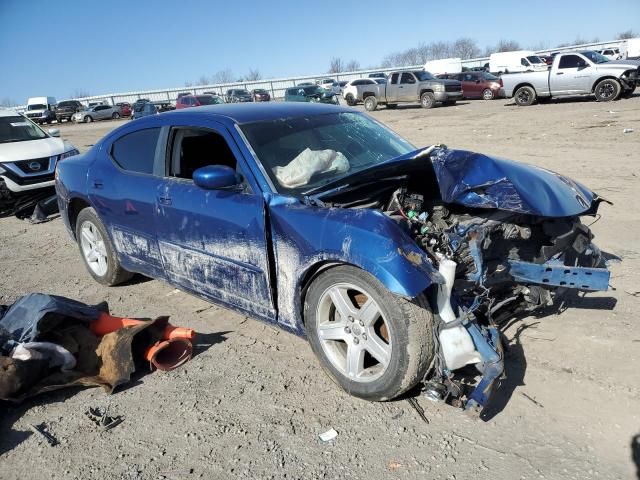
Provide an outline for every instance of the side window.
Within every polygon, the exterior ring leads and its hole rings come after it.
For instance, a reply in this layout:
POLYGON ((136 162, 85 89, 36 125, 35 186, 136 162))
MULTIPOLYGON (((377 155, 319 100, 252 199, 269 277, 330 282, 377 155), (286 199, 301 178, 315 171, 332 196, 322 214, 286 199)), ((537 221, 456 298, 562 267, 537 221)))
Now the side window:
POLYGON ((402 74, 400 83, 403 84, 412 84, 416 83, 416 81, 414 77, 411 73, 406 72, 402 74))
POLYGON ((569 68, 578 68, 585 65, 585 63, 583 59, 576 55, 563 55, 560 60, 558 68, 560 69, 569 68))
POLYGON ((521 58, 521 65, 526 67, 529 66, 530 66, 530 64, 526 58, 521 58))
POLYGON ((169 170, 169 176, 186 179, 192 179, 194 171, 202 167, 210 165, 222 165, 230 167, 236 170, 237 164, 236 158, 223 137, 217 133, 210 130, 183 128, 174 128, 171 135, 172 141, 169 170))
POLYGON ((464 77, 464 81, 473 82, 476 80, 474 76, 475 75, 469 74, 465 74, 464 77))
POLYGON ((391 77, 391 83, 393 84, 397 84, 398 82, 399 73, 393 73, 391 77))
POLYGON ((113 142, 111 149, 111 156, 116 163, 123 169, 128 171, 148 174, 152 174, 157 143, 160 132, 160 128, 153 128, 149 129, 139 130, 126 135, 113 142))

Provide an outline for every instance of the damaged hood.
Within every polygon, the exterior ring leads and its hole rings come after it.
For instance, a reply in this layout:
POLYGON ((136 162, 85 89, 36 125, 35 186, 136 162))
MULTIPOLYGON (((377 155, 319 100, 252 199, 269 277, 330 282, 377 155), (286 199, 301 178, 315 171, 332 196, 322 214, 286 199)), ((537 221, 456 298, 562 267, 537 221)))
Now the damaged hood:
POLYGON ((593 192, 575 181, 556 173, 542 168, 467 151, 459 150, 437 149, 430 157, 438 183, 442 200, 447 203, 454 203, 477 208, 492 208, 546 217, 559 217, 580 215, 588 211, 597 197, 593 192))

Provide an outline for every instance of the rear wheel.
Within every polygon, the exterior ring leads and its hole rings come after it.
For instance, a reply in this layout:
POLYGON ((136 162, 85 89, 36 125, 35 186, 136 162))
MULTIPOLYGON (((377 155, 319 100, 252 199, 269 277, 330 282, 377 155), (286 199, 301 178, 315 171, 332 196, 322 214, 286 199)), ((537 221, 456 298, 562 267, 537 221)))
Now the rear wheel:
POLYGON ((114 121, 115 120, 120 118, 120 114, 116 112, 114 112, 111 117, 114 121))
POLYGON ((613 79, 604 79, 599 82, 596 86, 594 91, 597 101, 601 102, 605 102, 615 100, 619 96, 621 89, 621 85, 617 80, 613 79))
POLYGON ((374 96, 370 96, 364 99, 364 104, 365 110, 369 111, 373 111, 376 110, 377 106, 377 100, 374 96))
POLYGON ((309 341, 323 368, 335 382, 352 395, 369 400, 382 401, 394 398, 416 385, 423 377, 434 354, 432 331, 433 317, 423 296, 411 301, 390 293, 373 275, 358 268, 344 265, 327 270, 315 279, 308 290, 304 307, 305 324, 309 341))
POLYGON ((114 248, 102 223, 93 208, 87 207, 80 212, 76 221, 76 237, 83 260, 88 271, 95 280, 103 285, 112 286, 123 282, 131 278, 133 274, 123 269, 119 262, 114 248))
POLYGON ((522 86, 515 91, 514 97, 516 104, 520 106, 528 106, 532 105, 536 98, 536 94, 534 89, 529 86, 522 86))
POLYGON ((493 100, 494 96, 494 94, 492 90, 487 88, 488 89, 484 89, 482 93, 482 98, 485 100, 493 100))
POLYGON ((345 97, 345 99, 347 103, 347 105, 352 106, 353 106, 356 104, 355 99, 353 95, 349 93, 345 97))
POLYGON ((420 100, 421 106, 428 109, 434 107, 436 102, 435 101, 435 96, 430 92, 426 92, 421 95, 420 100))

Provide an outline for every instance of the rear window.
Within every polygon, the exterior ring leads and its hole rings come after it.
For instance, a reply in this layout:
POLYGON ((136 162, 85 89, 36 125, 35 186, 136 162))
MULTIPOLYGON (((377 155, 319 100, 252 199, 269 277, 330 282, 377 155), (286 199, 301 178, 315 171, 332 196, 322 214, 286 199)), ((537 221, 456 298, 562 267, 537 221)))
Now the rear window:
POLYGON ((131 172, 152 174, 156 149, 160 132, 160 128, 152 128, 150 129, 139 130, 126 135, 113 142, 111 150, 111 155, 114 161, 123 169, 131 172))

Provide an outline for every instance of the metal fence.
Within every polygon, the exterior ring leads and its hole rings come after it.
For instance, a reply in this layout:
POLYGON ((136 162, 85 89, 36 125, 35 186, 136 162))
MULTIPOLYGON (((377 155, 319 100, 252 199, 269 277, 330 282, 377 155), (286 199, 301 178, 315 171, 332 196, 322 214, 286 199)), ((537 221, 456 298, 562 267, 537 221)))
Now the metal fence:
MULTIPOLYGON (((86 104, 90 102, 107 102, 113 104, 124 102, 132 103, 139 99, 144 98, 154 102, 163 102, 174 103, 179 92, 186 92, 197 94, 202 94, 206 92, 213 92, 222 95, 228 90, 233 88, 256 89, 264 89, 268 91, 273 99, 283 99, 286 89, 305 82, 313 82, 325 78, 330 78, 340 81, 346 81, 367 76, 376 72, 388 73, 392 71, 422 68, 422 64, 404 67, 371 69, 333 74, 321 74, 253 81, 245 82, 245 81, 217 84, 203 85, 154 90, 148 90, 90 96, 76 99, 86 104)), ((591 43, 536 51, 537 54, 547 54, 555 52, 560 52, 580 50, 597 50, 620 47, 624 42, 620 40, 591 43)), ((463 66, 468 68, 481 67, 489 61, 488 56, 461 61, 463 66)), ((23 111, 27 106, 12 107, 23 111)))

